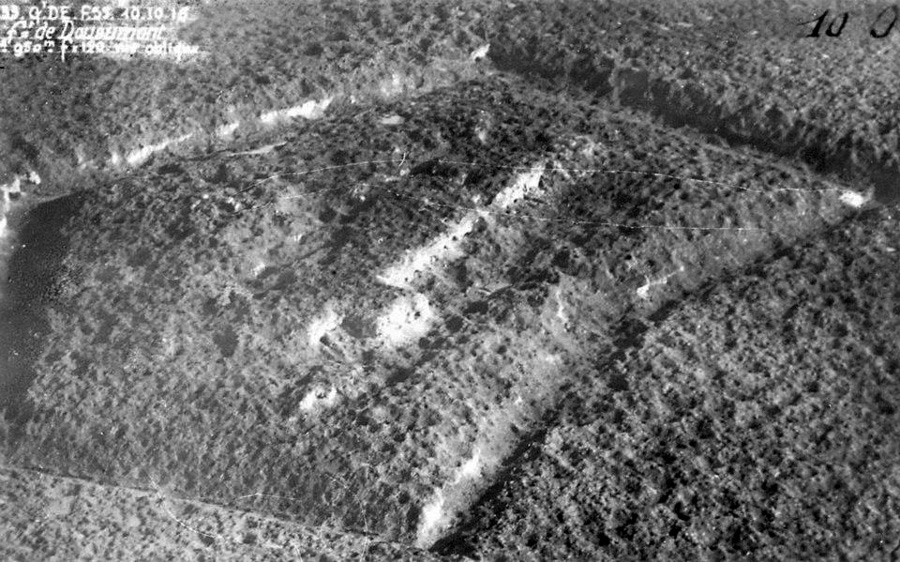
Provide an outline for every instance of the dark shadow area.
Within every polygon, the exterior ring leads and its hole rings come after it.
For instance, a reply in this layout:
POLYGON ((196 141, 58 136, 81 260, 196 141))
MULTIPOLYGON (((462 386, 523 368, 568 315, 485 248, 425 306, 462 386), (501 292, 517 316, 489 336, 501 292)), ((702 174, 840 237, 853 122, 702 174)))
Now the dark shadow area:
MULTIPOLYGON (((618 393, 631 393, 631 382, 627 373, 623 373, 618 366, 628 362, 628 352, 640 350, 644 345, 645 335, 663 323, 683 306, 685 296, 693 295, 691 298, 696 301, 706 301, 717 287, 743 277, 761 277, 764 265, 793 254, 798 248, 776 239, 771 250, 739 268, 708 279, 693 291, 661 303, 652 312, 641 313, 631 309, 610 325, 609 334, 612 336, 612 346, 596 348, 591 351, 597 358, 592 367, 578 378, 560 387, 559 398, 533 431, 523 434, 516 448, 503 463, 489 485, 477 498, 449 532, 431 546, 430 552, 441 556, 457 556, 474 560, 479 556, 477 537, 487 529, 491 529, 506 510, 510 502, 519 500, 508 495, 508 484, 521 479, 528 463, 539 456, 547 435, 555 428, 566 425, 563 416, 570 411, 579 411, 565 406, 583 404, 587 389, 595 387, 598 380, 605 380, 609 395, 605 403, 603 413, 618 409, 611 397, 618 393)), ((811 240, 825 234, 824 228, 839 230, 847 223, 880 211, 874 209, 861 214, 845 217, 842 222, 830 227, 824 227, 810 235, 811 240)), ((605 535, 600 538, 601 545, 607 539, 605 535)), ((882 406, 882 410, 893 406, 882 406)), ((621 412, 615 416, 625 416, 621 412)))
MULTIPOLYGON (((429 551, 440 556, 455 556, 474 559, 478 556, 475 538, 478 532, 493 525, 505 510, 505 503, 511 500, 506 494, 508 483, 520 478, 523 467, 539 456, 548 433, 560 425, 558 417, 563 401, 570 400, 580 403, 582 396, 576 389, 593 386, 598 379, 606 379, 611 394, 628 391, 628 380, 615 366, 617 362, 626 361, 626 353, 643 345, 644 335, 654 326, 641 319, 626 314, 609 333, 616 335, 612 346, 598 351, 598 358, 593 368, 584 374, 585 379, 574 386, 570 383, 563 385, 560 390, 561 400, 557 401, 556 406, 544 414, 540 423, 536 424, 535 429, 522 435, 516 447, 493 478, 491 484, 486 488, 450 532, 433 544, 429 551)), ((654 322, 661 322, 678 307, 675 302, 659 308, 654 322)))
POLYGON ((68 250, 68 240, 64 232, 64 226, 83 204, 83 197, 77 194, 46 202, 29 211, 24 217, 18 235, 18 245, 8 264, 9 277, 5 292, 8 298, 0 304, 0 409, 11 426, 13 439, 17 437, 31 416, 32 408, 26 397, 26 391, 37 375, 34 364, 40 355, 45 339, 50 327, 43 309, 46 303, 53 298, 63 260, 68 250))
POLYGON ((732 146, 748 146, 766 153, 799 160, 816 173, 835 176, 849 182, 867 181, 875 187, 874 197, 880 204, 891 205, 900 202, 900 170, 885 157, 878 159, 875 148, 862 139, 848 135, 835 140, 833 131, 826 126, 801 120, 790 121, 776 110, 770 110, 762 117, 752 110, 733 111, 699 84, 685 86, 655 75, 650 70, 620 66, 608 58, 597 60, 584 57, 570 62, 561 55, 549 54, 533 41, 522 46, 492 44, 488 56, 499 70, 539 79, 533 82, 540 87, 558 87, 560 81, 609 100, 621 106, 646 112, 662 120, 666 125, 677 128, 687 126, 722 139, 732 146))
MULTIPOLYGON (((542 444, 551 425, 547 423, 541 423, 536 430, 524 435, 493 479, 493 483, 484 490, 468 512, 461 519, 452 532, 437 541, 428 549, 431 553, 443 556, 453 556, 474 559, 478 556, 477 549, 470 534, 479 527, 479 517, 483 516, 498 503, 502 504, 504 491, 508 482, 513 478, 518 476, 517 472, 522 466, 535 459, 540 453, 542 444)), ((490 516, 499 516, 503 511, 496 509, 490 512, 490 516)))

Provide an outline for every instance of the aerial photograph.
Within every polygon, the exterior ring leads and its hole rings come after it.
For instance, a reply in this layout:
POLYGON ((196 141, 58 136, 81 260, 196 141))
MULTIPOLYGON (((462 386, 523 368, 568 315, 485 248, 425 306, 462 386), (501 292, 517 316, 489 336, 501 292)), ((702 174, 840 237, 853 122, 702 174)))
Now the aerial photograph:
POLYGON ((900 3, 874 0, 265 0, 0 0, 0 561, 257 561, 900 561, 900 3))

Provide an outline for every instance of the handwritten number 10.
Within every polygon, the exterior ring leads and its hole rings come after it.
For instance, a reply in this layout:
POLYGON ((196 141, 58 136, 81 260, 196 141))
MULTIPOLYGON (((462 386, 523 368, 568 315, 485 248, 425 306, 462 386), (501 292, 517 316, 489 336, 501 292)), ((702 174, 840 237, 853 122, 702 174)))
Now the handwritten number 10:
MULTIPOLYGON (((835 31, 834 26, 838 19, 834 17, 825 32, 826 36, 833 37, 839 36, 847 22, 849 16, 848 12, 844 12, 840 24, 835 31)), ((816 24, 811 33, 807 37, 819 38, 821 29, 824 24, 829 12, 827 9, 820 17, 808 22, 804 22, 798 25, 804 25, 815 22, 816 24)))
MULTIPOLYGON (((879 39, 886 37, 892 30, 900 14, 896 6, 892 6, 881 11, 878 15, 869 31, 870 36, 874 38, 879 39), (889 10, 893 13, 893 18, 887 26, 881 31, 877 31, 876 28, 889 10)), ((824 31, 826 36, 831 37, 838 37, 842 32, 848 20, 849 16, 848 12, 844 12, 840 17, 833 17, 824 31)), ((817 38, 821 36, 822 29, 829 15, 829 11, 827 10, 820 16, 810 21, 804 22, 798 25, 806 25, 816 23, 811 32, 805 37, 817 38)))

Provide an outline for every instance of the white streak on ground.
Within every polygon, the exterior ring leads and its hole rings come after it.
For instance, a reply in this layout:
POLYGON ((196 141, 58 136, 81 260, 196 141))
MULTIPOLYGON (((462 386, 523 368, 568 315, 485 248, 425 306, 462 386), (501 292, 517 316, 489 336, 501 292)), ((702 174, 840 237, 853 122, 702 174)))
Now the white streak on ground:
POLYGON ((452 525, 460 506, 456 505, 458 497, 478 482, 484 472, 493 473, 499 465, 500 459, 496 458, 483 461, 478 452, 458 469, 452 480, 448 481, 442 488, 435 488, 430 500, 423 508, 416 535, 416 545, 420 548, 428 548, 452 525))
POLYGON ((840 201, 852 207, 857 208, 861 207, 871 199, 867 196, 860 193, 847 190, 840 195, 840 201))
POLYGON ((417 545, 421 547, 429 546, 438 532, 445 524, 445 517, 443 508, 444 504, 444 498, 441 489, 436 489, 431 501, 422 508, 422 513, 417 535, 417 545))
MULTIPOLYGON (((416 538, 416 545, 421 548, 429 548, 452 526, 460 513, 464 512, 473 490, 478 490, 484 481, 494 476, 516 441, 515 427, 521 427, 534 417, 533 407, 519 395, 515 399, 493 407, 483 417, 479 425, 479 435, 471 457, 461 462, 460 466, 442 486, 435 489, 429 502, 423 507, 416 538)), ((534 366, 545 373, 544 380, 553 380, 560 370, 562 363, 560 356, 545 350, 537 350, 538 360, 534 366)), ((541 393, 530 395, 537 399, 541 393)))
POLYGON ((470 55, 470 60, 477 61, 486 57, 490 49, 490 44, 487 44, 480 47, 473 51, 470 55))
POLYGON ((379 120, 379 124, 389 126, 401 125, 406 121, 400 116, 395 114, 391 114, 393 115, 386 116, 379 120))
MULTIPOLYGON (((472 231, 479 216, 486 214, 486 209, 477 209, 469 212, 443 234, 421 247, 407 252, 400 260, 389 267, 381 274, 377 276, 377 280, 386 285, 403 289, 412 289, 415 278, 424 274, 433 274, 441 270, 447 262, 463 257, 464 253, 461 247, 463 238, 472 231)), ((494 211, 507 209, 516 205, 526 197, 537 197, 543 195, 539 185, 544 172, 544 164, 535 165, 530 171, 517 175, 511 183, 497 194, 490 206, 490 210, 494 211)))
MULTIPOLYGON (((257 118, 261 124, 269 126, 298 117, 306 119, 319 119, 335 98, 332 96, 321 100, 309 100, 301 104, 289 108, 271 111, 262 114, 257 118)), ((178 137, 172 138, 131 151, 124 157, 117 151, 112 152, 109 162, 113 167, 118 168, 124 164, 130 167, 137 167, 143 164, 154 154, 164 150, 173 145, 182 143, 195 136, 195 133, 188 133, 178 137)), ((215 131, 215 135, 220 138, 229 138, 241 125, 240 121, 235 121, 219 127, 215 131)), ((255 154, 251 150, 250 154, 255 154)))
POLYGON ((555 292, 555 296, 557 301, 556 317, 562 322, 563 326, 569 325, 570 321, 568 316, 565 311, 565 305, 564 300, 561 289, 557 287, 555 292))
POLYGON ((639 298, 645 300, 649 298, 652 287, 666 284, 669 278, 684 270, 683 264, 677 271, 667 274, 662 277, 655 280, 651 280, 648 278, 646 283, 637 289, 636 293, 639 298))
POLYGON ((248 155, 257 155, 266 154, 271 152, 280 147, 285 145, 287 142, 279 142, 275 143, 266 145, 251 150, 240 152, 232 153, 231 156, 248 155))
MULTIPOLYGON (((178 144, 187 140, 194 135, 190 133, 176 138, 168 139, 161 142, 143 147, 132 151, 124 158, 128 166, 135 167, 141 165, 154 154, 164 150, 174 144, 178 144)), ((118 166, 118 154, 114 154, 112 162, 114 166, 118 166)))
POLYGON ((476 449, 472 457, 462 465, 458 471, 454 480, 454 484, 457 484, 464 480, 469 479, 476 478, 481 475, 482 466, 481 453, 476 449))
POLYGON ((385 97, 390 98, 403 92, 403 80, 400 74, 394 72, 390 80, 385 79, 380 82, 379 89, 380 93, 385 97))
POLYGON ((318 351, 321 344, 320 340, 329 333, 337 329, 343 319, 337 313, 331 305, 327 305, 320 315, 313 320, 309 325, 307 329, 308 341, 310 347, 318 351))
POLYGON ((427 298, 419 292, 410 296, 406 295, 398 297, 391 305, 377 320, 378 339, 387 347, 392 348, 417 340, 427 334, 438 317, 427 298))
POLYGON ((491 205, 493 207, 500 210, 504 210, 515 205, 526 197, 532 197, 544 194, 539 189, 539 184, 544 172, 543 163, 533 167, 531 171, 524 173, 518 175, 513 183, 496 195, 491 205))
POLYGON ((442 268, 445 262, 463 257, 464 253, 461 248, 462 240, 474 227, 478 216, 478 212, 469 212, 445 233, 437 237, 424 246, 408 252, 397 262, 376 278, 381 283, 398 288, 411 289, 413 281, 417 275, 425 273, 433 273, 442 268))
POLYGON ((10 194, 21 194, 21 180, 17 175, 14 180, 8 184, 0 185, 0 299, 4 298, 5 284, 7 273, 8 261, 12 254, 15 248, 15 239, 14 234, 10 225, 10 218, 16 206, 16 202, 11 199, 10 194))
POLYGON ((218 127, 216 131, 216 135, 220 138, 226 138, 231 136, 240 126, 240 122, 236 121, 231 123, 218 127))
POLYGON ((338 395, 336 387, 332 386, 326 395, 321 388, 316 388, 311 391, 300 401, 299 408, 305 412, 312 412, 319 409, 332 407, 338 402, 338 395))
POLYGON ((259 121, 264 125, 273 125, 280 121, 298 117, 306 119, 316 119, 322 117, 325 111, 335 98, 329 97, 319 101, 313 100, 309 100, 299 105, 284 109, 271 111, 263 114, 259 116, 259 121))

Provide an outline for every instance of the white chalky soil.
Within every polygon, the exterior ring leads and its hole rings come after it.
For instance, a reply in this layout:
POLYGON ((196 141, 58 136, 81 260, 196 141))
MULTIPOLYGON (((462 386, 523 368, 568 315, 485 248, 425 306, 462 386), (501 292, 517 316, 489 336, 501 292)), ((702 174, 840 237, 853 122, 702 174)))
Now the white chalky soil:
POLYGON ((20 186, 22 181, 17 176, 14 181, 0 186, 0 305, 5 297, 6 287, 8 276, 8 262, 15 248, 15 238, 12 226, 13 215, 19 206, 17 201, 13 200, 14 194, 21 194, 20 186))

